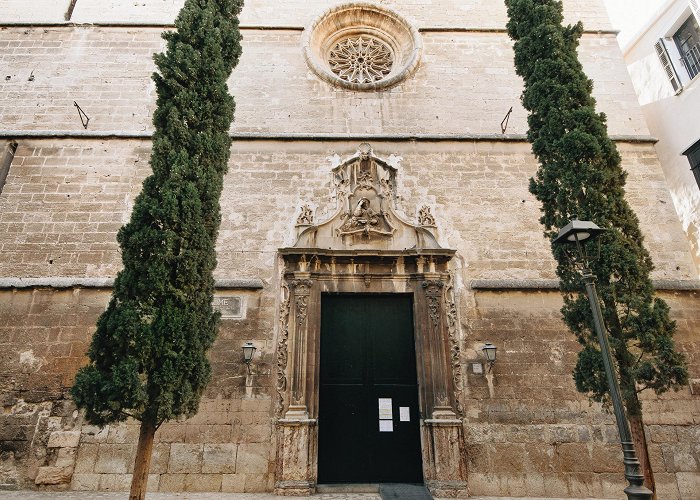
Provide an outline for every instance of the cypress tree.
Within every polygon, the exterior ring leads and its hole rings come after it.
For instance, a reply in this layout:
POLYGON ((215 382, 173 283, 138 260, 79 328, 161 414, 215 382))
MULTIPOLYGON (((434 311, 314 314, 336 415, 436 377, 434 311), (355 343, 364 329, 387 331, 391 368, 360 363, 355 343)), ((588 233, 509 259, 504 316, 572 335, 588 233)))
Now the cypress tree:
MULTIPOLYGON (((688 375, 684 357, 675 350, 673 336, 676 328, 669 316, 669 306, 655 295, 650 276, 654 264, 644 246, 638 219, 624 197, 626 177, 615 145, 608 136, 605 115, 596 112, 592 81, 588 79, 578 59, 577 48, 584 28, 580 22, 573 26, 563 26, 562 4, 561 0, 505 0, 509 17, 507 28, 514 45, 515 70, 524 80, 523 105, 529 112, 528 139, 539 162, 537 174, 530 181, 530 191, 540 202, 545 237, 552 241, 560 228, 573 219, 590 220, 608 230, 594 245, 600 244, 599 258, 591 259, 590 266, 597 282, 605 324, 618 370, 619 381, 635 444, 645 475, 646 486, 654 490, 653 476, 648 458, 639 392, 648 388, 659 394, 687 383, 688 375)), ((573 374, 577 390, 598 402, 609 403, 609 394, 601 355, 593 326, 593 319, 580 274, 567 249, 552 244, 564 304, 562 310, 564 321, 582 346, 573 374)), ((588 252, 596 254, 599 249, 592 247, 588 252)))
POLYGON ((226 83, 241 54, 238 18, 244 0, 187 0, 175 21, 176 30, 162 34, 166 42, 166 52, 153 56, 158 71, 153 75, 157 92, 157 106, 153 118, 155 129, 150 163, 152 170, 136 199, 130 221, 116 235, 122 251, 123 270, 117 276, 109 305, 98 321, 88 354, 89 364, 78 371, 71 393, 78 407, 85 409, 87 421, 100 426, 133 418, 140 421, 140 431, 130 499, 144 499, 155 431, 162 423, 179 416, 191 416, 197 412, 200 398, 210 378, 210 365, 206 355, 216 336, 219 317, 212 309, 214 282, 212 273, 216 265, 215 247, 220 221, 219 202, 231 146, 229 131, 235 107, 226 83))

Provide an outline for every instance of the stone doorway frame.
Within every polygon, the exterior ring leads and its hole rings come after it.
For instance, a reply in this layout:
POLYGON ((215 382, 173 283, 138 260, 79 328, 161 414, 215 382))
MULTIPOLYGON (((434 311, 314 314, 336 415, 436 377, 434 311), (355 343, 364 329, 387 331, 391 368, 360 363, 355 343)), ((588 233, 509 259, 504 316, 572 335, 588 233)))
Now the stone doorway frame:
POLYGON ((448 270, 448 264, 455 252, 447 249, 373 250, 327 250, 294 247, 279 250, 284 263, 280 325, 277 346, 277 384, 278 400, 276 408, 277 452, 275 479, 275 493, 279 495, 309 495, 315 493, 317 476, 317 460, 321 293, 409 293, 413 295, 414 313, 414 331, 418 373, 421 443, 425 484, 434 495, 444 497, 467 497, 467 491, 461 399, 463 386, 452 277, 448 270))

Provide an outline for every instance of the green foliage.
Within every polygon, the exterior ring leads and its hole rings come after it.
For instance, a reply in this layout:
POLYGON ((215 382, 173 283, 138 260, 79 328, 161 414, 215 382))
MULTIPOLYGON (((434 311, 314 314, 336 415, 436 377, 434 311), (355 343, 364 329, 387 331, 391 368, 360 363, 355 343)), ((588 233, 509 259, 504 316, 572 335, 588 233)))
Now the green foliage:
MULTIPOLYGON (((686 383, 688 375, 683 356, 675 351, 673 340, 676 325, 669 317, 669 307, 655 295, 649 275, 654 265, 644 245, 638 219, 624 198, 626 177, 615 145, 607 135, 606 116, 595 111, 596 100, 592 97, 593 83, 585 74, 578 59, 577 48, 583 29, 581 24, 563 27, 562 2, 557 0, 505 0, 509 13, 508 32, 514 42, 516 71, 524 80, 523 105, 530 111, 528 138, 541 166, 530 183, 530 190, 542 204, 541 222, 550 241, 571 219, 590 220, 610 230, 600 238, 600 256, 591 260, 590 264, 597 281, 605 321, 614 355, 618 363, 621 386, 629 414, 638 414, 642 410, 636 393, 648 387, 659 393, 686 383)), ((591 311, 578 270, 567 249, 552 245, 564 300, 562 311, 565 322, 583 346, 573 375, 578 390, 589 394, 594 400, 603 401, 608 397, 601 356, 593 327, 591 311)), ((597 253, 598 248, 588 248, 589 253, 597 253)))
POLYGON ((158 72, 153 75, 157 92, 157 107, 153 119, 155 129, 151 159, 152 174, 144 181, 142 191, 136 199, 130 222, 120 229, 117 237, 122 250, 123 269, 118 275, 108 308, 99 319, 89 352, 89 364, 78 372, 72 392, 77 405, 85 409, 89 422, 100 425, 131 417, 159 424, 176 416, 196 414, 201 394, 209 381, 211 369, 206 354, 216 336, 218 317, 212 310, 214 283, 212 272, 216 265, 215 245, 220 221, 219 201, 230 151, 229 130, 235 107, 226 83, 241 54, 238 18, 244 0, 187 0, 176 21, 176 30, 162 35, 167 42, 167 51, 154 57, 158 72))

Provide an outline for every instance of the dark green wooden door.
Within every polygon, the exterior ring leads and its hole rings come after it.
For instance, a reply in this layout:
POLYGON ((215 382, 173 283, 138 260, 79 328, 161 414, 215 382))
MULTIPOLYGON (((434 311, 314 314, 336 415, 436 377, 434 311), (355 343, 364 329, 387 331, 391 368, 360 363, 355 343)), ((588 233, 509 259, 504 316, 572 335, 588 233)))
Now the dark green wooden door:
POLYGON ((375 483, 388 482, 423 483, 419 425, 418 397, 411 297, 400 295, 322 295, 319 425, 319 483, 375 483), (384 411, 380 414, 380 399, 384 411))

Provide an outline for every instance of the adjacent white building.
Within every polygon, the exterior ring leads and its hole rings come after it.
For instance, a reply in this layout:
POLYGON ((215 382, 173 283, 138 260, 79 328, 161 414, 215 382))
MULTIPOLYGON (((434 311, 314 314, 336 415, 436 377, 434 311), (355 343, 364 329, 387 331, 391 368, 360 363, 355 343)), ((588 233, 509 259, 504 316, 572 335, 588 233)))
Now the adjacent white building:
POLYGON ((635 36, 621 38, 623 53, 651 133, 659 139, 656 148, 664 170, 676 209, 692 246, 696 267, 700 273, 700 27, 700 0, 668 0, 662 4, 657 12, 635 36))

